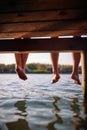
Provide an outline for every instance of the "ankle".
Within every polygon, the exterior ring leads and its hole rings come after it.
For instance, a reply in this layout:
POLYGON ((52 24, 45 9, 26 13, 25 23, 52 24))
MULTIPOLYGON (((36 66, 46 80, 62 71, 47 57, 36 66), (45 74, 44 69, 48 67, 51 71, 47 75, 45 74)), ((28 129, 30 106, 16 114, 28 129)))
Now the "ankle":
POLYGON ((53 73, 53 78, 58 78, 59 80, 60 76, 59 73, 53 73))

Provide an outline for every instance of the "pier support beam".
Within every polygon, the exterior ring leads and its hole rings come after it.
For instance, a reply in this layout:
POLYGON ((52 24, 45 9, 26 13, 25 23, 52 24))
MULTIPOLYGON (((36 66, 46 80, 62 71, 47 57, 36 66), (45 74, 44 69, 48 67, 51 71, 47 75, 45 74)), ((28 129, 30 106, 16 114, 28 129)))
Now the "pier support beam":
POLYGON ((81 52, 82 66, 82 86, 83 96, 86 102, 87 100, 87 50, 85 50, 81 52))

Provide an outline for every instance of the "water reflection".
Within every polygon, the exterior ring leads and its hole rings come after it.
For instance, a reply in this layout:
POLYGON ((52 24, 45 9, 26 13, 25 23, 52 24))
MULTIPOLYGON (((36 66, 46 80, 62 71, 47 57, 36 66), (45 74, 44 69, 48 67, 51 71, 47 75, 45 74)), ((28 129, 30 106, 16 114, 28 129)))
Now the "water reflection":
POLYGON ((58 115, 58 112, 60 112, 60 110, 56 104, 56 102, 57 104, 60 99, 59 97, 53 97, 54 101, 53 99, 52 105, 53 103, 53 109, 54 107, 53 111, 55 118, 55 120, 51 122, 49 122, 47 126, 46 125, 47 130, 56 130, 55 125, 56 123, 60 124, 64 123, 63 122, 62 118, 58 115))
POLYGON ((17 115, 21 116, 17 121, 11 122, 6 123, 6 125, 9 130, 14 130, 12 129, 17 130, 31 130, 28 125, 28 121, 27 123, 26 118, 27 114, 26 109, 26 104, 24 99, 23 101, 19 101, 14 104, 14 105, 18 110, 18 112, 14 114, 17 115))
POLYGON ((17 130, 31 130, 28 125, 27 121, 24 119, 19 119, 19 120, 14 122, 6 123, 6 125, 9 130, 14 130, 12 129, 17 130))
POLYGON ((72 112, 73 110, 73 116, 75 117, 79 117, 80 112, 80 108, 78 98, 73 98, 70 105, 71 107, 72 112))
POLYGON ((73 102, 74 100, 73 104, 74 103, 72 107, 74 109, 72 109, 75 114, 76 112, 76 117, 75 115, 71 121, 72 125, 73 123, 74 129, 75 130, 82 130, 80 129, 85 130, 87 130, 87 103, 83 102, 82 105, 83 111, 83 115, 81 115, 80 110, 80 106, 76 103, 78 103, 78 99, 74 99, 73 102))

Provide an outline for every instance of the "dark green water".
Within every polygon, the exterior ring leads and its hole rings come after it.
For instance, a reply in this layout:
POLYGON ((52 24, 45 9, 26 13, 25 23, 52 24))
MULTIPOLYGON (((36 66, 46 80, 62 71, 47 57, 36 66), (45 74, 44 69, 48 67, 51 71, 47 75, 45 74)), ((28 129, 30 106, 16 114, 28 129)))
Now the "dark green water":
MULTIPOLYGON (((83 102, 82 93, 82 86, 73 84, 73 82, 70 78, 70 75, 61 75, 61 80, 57 83, 52 85, 50 82, 51 82, 52 75, 48 74, 32 74, 28 75, 28 80, 26 81, 22 81, 18 78, 16 74, 10 75, 12 74, 3 74, 1 75, 0 76, 0 130, 87 130, 87 104, 83 102)), ((80 78, 81 80, 81 76, 80 74, 80 78)))

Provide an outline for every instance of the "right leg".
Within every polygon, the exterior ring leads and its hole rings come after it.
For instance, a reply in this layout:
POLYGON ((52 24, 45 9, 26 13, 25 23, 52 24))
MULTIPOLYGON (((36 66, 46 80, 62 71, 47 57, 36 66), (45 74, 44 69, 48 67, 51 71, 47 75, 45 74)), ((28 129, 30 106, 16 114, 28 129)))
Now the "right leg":
POLYGON ((81 84, 79 79, 78 70, 81 56, 79 52, 74 52, 72 53, 73 65, 71 77, 74 81, 75 84, 81 84))
POLYGON ((16 63, 15 70, 19 77, 20 78, 23 80, 26 80, 27 78, 26 74, 25 73, 25 69, 24 69, 28 55, 28 53, 18 53, 20 54, 16 53, 15 56, 16 63))
POLYGON ((50 53, 50 56, 52 64, 52 68, 53 76, 52 83, 55 83, 59 80, 60 76, 59 76, 58 63, 59 53, 55 52, 56 53, 50 53))

